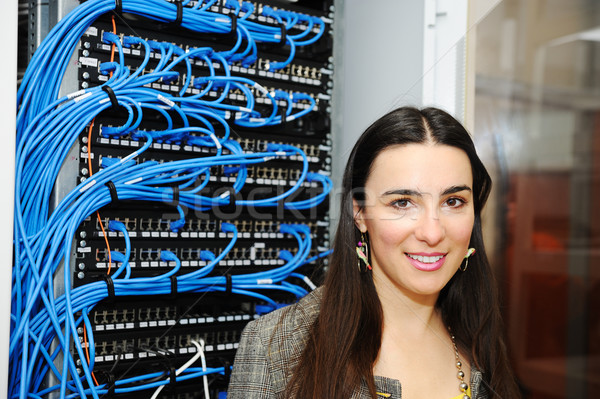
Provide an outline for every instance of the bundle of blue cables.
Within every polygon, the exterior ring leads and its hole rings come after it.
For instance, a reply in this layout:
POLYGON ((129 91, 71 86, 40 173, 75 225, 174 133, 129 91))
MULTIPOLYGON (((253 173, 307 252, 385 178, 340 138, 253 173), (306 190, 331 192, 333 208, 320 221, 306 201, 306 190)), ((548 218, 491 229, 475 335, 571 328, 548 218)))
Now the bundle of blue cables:
MULTIPOLYGON (((245 153, 236 140, 231 139, 230 123, 251 128, 274 125, 305 116, 317 106, 311 95, 276 90, 270 91, 251 79, 232 75, 229 67, 236 61, 248 66, 257 60, 257 43, 280 43, 283 29, 291 31, 284 38, 290 53, 286 60, 269 64, 270 70, 283 68, 293 60, 296 47, 314 44, 326 30, 322 19, 263 6, 262 15, 278 22, 280 27, 256 22, 253 3, 226 0, 227 15, 211 11, 215 1, 173 3, 162 0, 121 0, 121 11, 162 22, 175 21, 181 12, 180 26, 195 32, 216 34, 235 33, 234 45, 225 52, 206 47, 183 49, 173 44, 104 32, 101 40, 116 47, 118 61, 101 63, 100 73, 109 76, 102 85, 59 97, 60 87, 71 55, 82 35, 99 16, 115 10, 115 0, 88 0, 79 6, 56 25, 33 56, 18 92, 13 288, 12 295, 9 394, 10 398, 75 397, 99 397, 109 392, 124 393, 161 387, 171 380, 159 373, 147 373, 98 384, 93 376, 95 352, 93 330, 89 315, 100 301, 110 297, 170 294, 175 280, 178 293, 222 292, 226 290, 250 297, 272 309, 281 306, 265 293, 281 290, 300 298, 308 291, 290 280, 307 278, 296 271, 299 267, 329 254, 329 250, 310 257, 312 242, 310 229, 304 224, 280 224, 280 232, 297 241, 297 252, 281 251, 282 266, 270 270, 227 277, 215 273, 215 268, 236 244, 238 233, 234 224, 221 222, 221 229, 230 239, 218 254, 200 250, 200 259, 207 265, 185 274, 175 252, 161 251, 161 263, 169 271, 152 277, 132 277, 130 236, 124 224, 113 220, 107 226, 125 240, 125 251, 111 253, 117 271, 105 279, 73 288, 72 242, 77 230, 85 219, 115 199, 163 204, 176 198, 181 219, 170 222, 174 233, 185 223, 184 207, 199 212, 209 212, 215 207, 233 204, 240 207, 276 207, 282 204, 286 210, 309 209, 323 202, 333 186, 325 174, 309 172, 307 154, 292 145, 269 143, 263 152, 245 153), (105 138, 127 138, 138 148, 124 157, 102 157, 99 171, 81 182, 57 202, 55 193, 59 171, 79 136, 101 112, 117 105, 126 116, 121 126, 102 126, 99 133, 105 138), (303 160, 299 178, 285 192, 259 199, 230 198, 245 187, 249 166, 290 158, 303 160), (141 156, 155 143, 168 143, 212 149, 211 155, 169 162, 143 161, 141 156), (236 176, 231 190, 219 196, 204 192, 217 166, 236 176), (152 83, 177 80, 182 69, 188 71, 177 95, 153 89, 152 83), (149 113, 160 114, 166 122, 165 130, 143 130, 144 116, 149 113), (124 48, 138 46, 143 57, 135 69, 125 64, 124 48), (289 200, 312 181, 323 186, 319 194, 302 200, 289 200), (194 59, 203 60, 208 67, 207 75, 191 79, 190 70, 194 59), (244 105, 233 105, 228 99, 233 91, 244 93, 244 105), (153 52, 161 59, 151 72, 144 72, 153 52), (81 343, 79 330, 85 326, 89 342, 81 343), (256 108, 258 95, 267 107, 256 108), (287 103, 286 109, 277 109, 280 101, 287 103), (60 279, 65 292, 55 289, 60 279), (175 128, 174 114, 181 126, 175 128), (294 107, 300 102, 308 106, 294 107)), ((224 367, 211 368, 186 366, 177 371, 176 381, 183 381, 213 373, 225 374, 224 367)))

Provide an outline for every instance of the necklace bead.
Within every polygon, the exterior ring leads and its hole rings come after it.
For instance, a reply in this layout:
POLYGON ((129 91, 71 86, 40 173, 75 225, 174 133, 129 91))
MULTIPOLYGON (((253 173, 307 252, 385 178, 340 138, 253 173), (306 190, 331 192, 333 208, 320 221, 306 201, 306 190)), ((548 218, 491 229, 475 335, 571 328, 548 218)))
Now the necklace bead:
POLYGON ((462 399, 471 399, 466 393, 468 389, 468 384, 464 380, 465 374, 462 370, 462 362, 460 361, 458 349, 456 342, 455 337, 452 333, 450 328, 448 327, 455 354, 456 362, 456 366, 458 370, 457 374, 457 378, 460 380, 459 389, 464 394, 462 399))

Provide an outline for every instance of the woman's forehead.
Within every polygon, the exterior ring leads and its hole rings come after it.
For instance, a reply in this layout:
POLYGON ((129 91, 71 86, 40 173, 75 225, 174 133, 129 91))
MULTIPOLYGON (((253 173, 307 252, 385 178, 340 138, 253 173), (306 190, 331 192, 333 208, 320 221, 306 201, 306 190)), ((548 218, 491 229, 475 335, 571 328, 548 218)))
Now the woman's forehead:
POLYGON ((425 192, 437 193, 446 189, 451 186, 465 185, 472 187, 473 176, 470 161, 466 153, 461 149, 447 145, 435 144, 405 144, 387 148, 380 153, 374 161, 365 186, 378 190, 387 190, 391 188, 415 190, 425 192))

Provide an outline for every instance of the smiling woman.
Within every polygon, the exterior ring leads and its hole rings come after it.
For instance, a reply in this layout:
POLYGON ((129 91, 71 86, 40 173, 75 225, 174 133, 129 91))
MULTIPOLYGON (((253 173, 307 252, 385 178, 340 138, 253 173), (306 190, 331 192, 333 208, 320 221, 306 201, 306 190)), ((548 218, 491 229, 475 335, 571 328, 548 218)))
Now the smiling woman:
POLYGON ((433 108, 419 109, 404 107, 390 112, 371 125, 359 139, 350 155, 343 179, 342 209, 329 270, 324 285, 296 304, 272 313, 250 324, 244 332, 236 358, 228 398, 403 398, 413 399, 520 398, 507 358, 498 308, 496 289, 482 239, 480 214, 491 189, 491 181, 475 150, 472 140, 460 123, 443 111, 433 108))

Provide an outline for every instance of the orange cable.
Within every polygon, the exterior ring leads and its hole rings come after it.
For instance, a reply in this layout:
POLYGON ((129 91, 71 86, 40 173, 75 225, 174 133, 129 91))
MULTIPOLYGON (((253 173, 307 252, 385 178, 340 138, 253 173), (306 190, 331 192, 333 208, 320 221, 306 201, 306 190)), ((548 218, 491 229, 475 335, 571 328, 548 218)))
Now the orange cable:
MULTIPOLYGON (((113 31, 112 33, 116 35, 116 26, 114 14, 112 16, 111 14, 111 19, 112 23, 113 31)), ((115 49, 115 45, 113 42, 111 49, 111 53, 110 62, 112 62, 114 61, 115 49)), ((112 72, 110 72, 110 77, 112 77, 112 72)))
MULTIPOLYGON (((88 365, 90 364, 90 359, 88 346, 89 346, 87 338, 87 330, 85 325, 84 323, 83 330, 85 347, 85 353, 88 365)), ((97 380, 93 371, 92 370, 91 374, 95 384, 96 384, 96 386, 100 385, 97 380)))
MULTIPOLYGON (((94 124, 95 118, 91 122, 88 131, 87 153, 88 155, 88 165, 90 178, 93 174, 91 156, 91 135, 94 124)), ((107 274, 109 274, 112 260, 111 258, 110 247, 108 240, 99 211, 96 212, 98 221, 104 236, 105 241, 107 248, 109 259, 109 265, 108 269, 107 274)), ((89 346, 87 338, 87 331, 85 323, 83 327, 85 349, 85 353, 88 365, 90 364, 89 350, 88 346, 89 346)), ((97 387, 99 384, 97 380, 93 371, 92 370, 91 375, 97 387)))
MULTIPOLYGON (((98 210, 96 213, 100 227, 101 227, 107 248, 109 261, 108 267, 107 274, 110 274, 112 264, 111 251, 106 232, 104 228, 102 220, 98 210)), ((91 137, 92 129, 94 125, 95 117, 90 124, 88 131, 88 141, 87 145, 88 161, 88 165, 90 176, 90 178, 93 174, 91 158, 91 137)))
MULTIPOLYGON (((108 276, 110 273, 112 264, 112 260, 110 246, 108 239, 99 211, 96 212, 98 221, 104 237, 107 249, 109 261, 107 272, 108 276)), ((92 156, 91 149, 91 139, 95 118, 91 122, 88 131, 87 154, 88 152, 88 165, 90 177, 93 175, 93 171, 91 157, 92 156)), ((89 347, 87 336, 87 329, 84 323, 83 330, 85 349, 85 354, 88 365, 90 364, 89 347)), ((111 51, 111 62, 114 62, 115 44, 113 43, 111 51)), ((95 374, 92 370, 91 375, 96 386, 100 385, 95 376, 95 374)), ((116 34, 116 27, 114 15, 112 17, 113 33, 116 34)), ((111 76, 112 78, 112 71, 111 76)))

